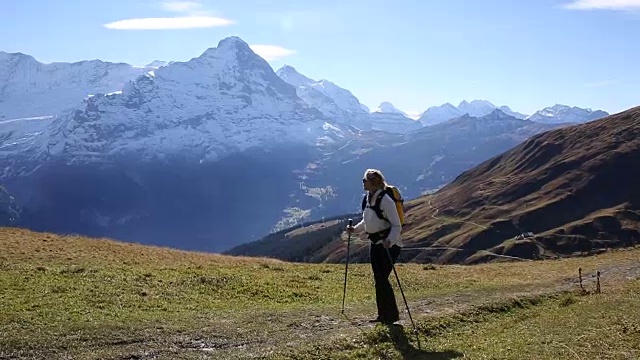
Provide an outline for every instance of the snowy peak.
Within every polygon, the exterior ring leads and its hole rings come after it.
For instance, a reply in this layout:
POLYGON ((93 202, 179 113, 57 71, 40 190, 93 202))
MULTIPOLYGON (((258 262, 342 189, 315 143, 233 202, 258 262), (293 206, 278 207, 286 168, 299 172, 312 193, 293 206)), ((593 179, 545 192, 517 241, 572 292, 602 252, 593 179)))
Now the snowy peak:
POLYGON ((302 99, 310 106, 316 108, 329 118, 340 123, 347 123, 362 127, 366 127, 367 120, 364 118, 368 113, 356 97, 349 91, 329 81, 324 79, 317 81, 300 74, 293 66, 285 65, 276 71, 277 76, 296 88, 297 95, 302 99))
POLYGON ((418 120, 425 126, 429 126, 433 125, 453 119, 462 115, 461 111, 456 107, 450 103, 446 103, 440 106, 433 106, 427 109, 421 116, 418 120))
POLYGON ((185 62, 176 62, 129 81, 121 91, 109 94, 97 93, 86 100, 83 108, 70 112, 53 123, 44 141, 39 141, 29 148, 34 157, 46 152, 54 156, 61 156, 91 161, 96 158, 134 154, 142 158, 154 158, 178 155, 198 159, 202 161, 216 159, 223 155, 257 146, 263 148, 283 142, 313 144, 322 131, 323 117, 320 112, 307 106, 296 94, 295 89, 277 76, 266 62, 236 38, 229 41, 221 41, 218 48, 207 49, 202 55, 185 62))
POLYGON ((380 104, 373 112, 389 114, 398 114, 402 112, 396 108, 393 104, 387 101, 385 101, 381 103, 380 104))
MULTIPOLYGON (((186 62, 174 62, 158 69, 152 74, 148 74, 133 81, 124 90, 124 94, 130 93, 132 89, 150 87, 149 91, 163 90, 159 88, 166 85, 168 90, 172 85, 183 91, 201 92, 211 97, 241 95, 251 106, 251 101, 243 96, 261 95, 266 97, 273 96, 279 97, 302 104, 295 94, 294 89, 276 75, 268 63, 251 49, 248 44, 238 37, 234 36, 220 40, 217 47, 206 49, 201 55, 186 62)), ((192 102, 207 102, 208 99, 196 99, 192 102)))
POLYGON ((295 89, 276 75, 268 62, 253 51, 248 44, 238 37, 230 37, 220 41, 217 47, 206 49, 201 55, 186 62, 175 62, 154 71, 150 76, 161 78, 165 80, 170 79, 183 85, 187 88, 198 87, 207 87, 208 96, 215 96, 216 91, 228 94, 242 94, 251 89, 259 88, 263 91, 274 91, 273 95, 283 96, 300 100, 295 93, 295 89))
POLYGON ((369 114, 371 121, 371 129, 374 130, 383 131, 391 133, 407 133, 422 128, 422 124, 418 121, 412 119, 399 112, 376 112, 374 111, 369 114))
POLYGON ((452 104, 450 103, 446 103, 438 107, 431 107, 431 109, 441 108, 441 109, 449 111, 459 111, 459 109, 452 104))
POLYGON ((456 107, 449 103, 438 106, 431 107, 425 111, 419 120, 424 126, 431 126, 466 115, 472 118, 481 118, 487 115, 493 116, 500 115, 494 111, 498 110, 503 114, 516 119, 522 120, 526 119, 536 122, 547 124, 578 123, 595 120, 606 116, 610 114, 600 110, 595 111, 559 104, 554 105, 543 109, 530 116, 517 112, 513 111, 510 107, 505 105, 498 107, 486 100, 478 100, 468 101, 464 100, 456 107))
POLYGON ((527 118, 529 120, 536 122, 548 124, 577 123, 582 123, 599 119, 609 115, 607 112, 600 110, 593 111, 592 109, 587 109, 559 104, 554 105, 540 110, 527 118))
POLYGON ((128 81, 147 72, 148 68, 135 67, 124 63, 112 63, 99 60, 81 61, 72 63, 56 62, 46 64, 38 61, 31 56, 20 53, 8 53, 0 52, 0 108, 0 119, 6 119, 56 115, 67 109, 81 106, 83 99, 96 93, 108 93, 121 90, 128 81))
POLYGON ((404 112, 396 108, 392 103, 388 102, 382 102, 376 109, 371 112, 377 113, 394 114, 402 114, 403 116, 407 116, 404 112))
POLYGON ((500 109, 496 108, 490 113, 482 117, 482 118, 486 119, 497 120, 514 119, 515 117, 511 115, 506 113, 500 109))
POLYGON ((330 81, 323 79, 315 83, 308 85, 311 87, 319 91, 330 98, 342 109, 350 113, 357 114, 362 113, 362 108, 358 99, 348 90, 341 87, 330 81))
POLYGON ((473 132, 477 135, 484 136, 495 136, 496 132, 505 134, 512 130, 515 130, 526 126, 531 123, 511 116, 498 109, 494 109, 491 113, 478 117, 472 116, 466 113, 458 117, 430 127, 430 131, 462 132, 473 132))
POLYGON ((316 81, 305 76, 300 73, 293 67, 288 65, 284 65, 284 66, 277 70, 276 73, 279 77, 288 83, 296 87, 308 85, 315 83, 316 81))
POLYGON ((504 105, 497 108, 499 109, 503 112, 518 119, 526 119, 527 117, 527 115, 513 111, 514 110, 511 110, 509 106, 504 105))
POLYGON ((443 122, 468 114, 470 117, 479 118, 491 114, 494 110, 498 109, 505 114, 518 119, 523 119, 527 116, 513 111, 507 106, 503 106, 497 107, 492 103, 486 100, 472 100, 471 102, 464 100, 459 103, 457 107, 449 103, 438 106, 431 107, 423 113, 419 120, 423 125, 428 126, 434 125, 443 122))
POLYGON ((0 51, 0 66, 5 66, 7 63, 12 62, 20 62, 22 61, 38 63, 32 56, 24 54, 20 52, 9 53, 7 52, 0 51))
POLYGON ((217 47, 209 48, 203 52, 204 53, 197 58, 203 61, 209 60, 214 61, 222 60, 226 65, 230 65, 248 60, 255 62, 259 59, 266 64, 266 61, 259 56, 250 48, 248 44, 238 37, 232 36, 219 41, 217 47))
POLYGON ((249 52, 253 52, 248 44, 238 36, 230 36, 220 40, 215 48, 211 48, 207 50, 212 50, 218 52, 244 53, 249 52))
POLYGON ((473 117, 480 117, 489 114, 497 107, 490 102, 485 100, 474 100, 470 102, 464 100, 458 105, 458 109, 462 114, 466 113, 473 117))
POLYGON ((150 63, 146 65, 145 66, 145 67, 150 68, 154 68, 156 69, 165 66, 169 65, 171 62, 164 61, 160 60, 155 60, 150 63))
POLYGON ((383 102, 369 114, 372 124, 372 129, 394 133, 407 133, 422 128, 422 123, 411 118, 405 113, 397 108, 389 102, 383 102))

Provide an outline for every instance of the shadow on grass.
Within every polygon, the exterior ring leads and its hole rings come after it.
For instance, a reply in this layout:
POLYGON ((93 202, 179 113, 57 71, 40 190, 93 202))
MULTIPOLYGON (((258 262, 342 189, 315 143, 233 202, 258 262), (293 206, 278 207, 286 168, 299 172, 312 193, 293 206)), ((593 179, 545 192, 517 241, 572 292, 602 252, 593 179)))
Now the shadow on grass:
POLYGON ((398 324, 390 324, 385 325, 388 329, 396 349, 402 356, 403 359, 412 360, 444 360, 460 358, 464 356, 464 354, 456 350, 432 351, 424 349, 426 344, 420 343, 420 348, 416 348, 413 344, 410 343, 403 326, 398 324))

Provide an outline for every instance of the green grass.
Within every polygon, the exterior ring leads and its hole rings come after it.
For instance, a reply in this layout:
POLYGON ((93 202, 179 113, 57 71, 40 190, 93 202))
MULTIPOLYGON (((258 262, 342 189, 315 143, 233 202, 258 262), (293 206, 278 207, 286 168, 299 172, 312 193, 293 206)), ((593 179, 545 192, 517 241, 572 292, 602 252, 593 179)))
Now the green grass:
POLYGON ((484 359, 636 359, 640 357, 640 281, 636 280, 614 289, 610 293, 584 296, 568 293, 564 293, 509 300, 479 307, 451 315, 437 316, 418 322, 419 345, 412 327, 404 328, 396 326, 388 327, 380 325, 360 338, 335 341, 331 344, 300 349, 286 349, 287 355, 282 354, 274 355, 272 359, 311 359, 326 356, 335 359, 443 359, 457 358, 484 359))
MULTIPOLYGON (((82 359, 129 357, 196 358, 211 354, 223 358, 272 355, 276 358, 312 358, 315 353, 344 359, 380 357, 381 350, 386 358, 422 358, 426 352, 416 352, 410 323, 405 321, 405 330, 355 326, 348 320, 357 321, 375 316, 375 303, 370 265, 350 263, 345 318, 340 314, 344 276, 344 264, 294 264, 275 260, 219 256, 77 237, 67 237, 10 229, 0 230, 0 358, 67 357, 82 359)), ((579 289, 567 280, 577 280, 577 267, 582 267, 585 278, 597 270, 638 261, 640 250, 609 252, 595 257, 548 261, 468 266, 396 265, 424 344, 433 358, 445 358, 462 353, 473 358, 508 358, 517 352, 524 358, 563 358, 567 347, 548 342, 555 339, 578 353, 581 358, 592 358, 596 347, 610 354, 638 349, 638 342, 633 341, 639 323, 638 282, 625 280, 625 271, 608 273, 603 279, 603 294, 581 297, 573 295, 555 296, 560 292, 579 289), (577 344, 581 336, 600 345, 591 349, 577 344)), ((397 291, 398 305, 404 310, 401 294, 397 291)))
POLYGON ((515 357, 533 359, 539 358, 614 359, 640 358, 640 299, 638 295, 640 288, 640 282, 636 281, 621 288, 602 295, 575 298, 567 297, 544 302, 539 306, 526 307, 522 310, 491 315, 475 326, 457 326, 445 332, 431 343, 436 348, 454 348, 474 358, 499 358, 506 359, 515 357))

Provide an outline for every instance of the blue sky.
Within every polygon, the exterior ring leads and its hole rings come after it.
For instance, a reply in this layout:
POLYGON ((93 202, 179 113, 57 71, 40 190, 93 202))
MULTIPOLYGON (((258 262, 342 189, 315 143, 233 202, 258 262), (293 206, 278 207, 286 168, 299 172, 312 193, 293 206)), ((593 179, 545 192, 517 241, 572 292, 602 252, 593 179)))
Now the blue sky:
POLYGON ((382 101, 389 101, 402 110, 416 113, 449 101, 456 106, 461 100, 484 99, 529 114, 543 107, 559 103, 615 112, 640 105, 640 48, 637 37, 640 32, 640 0, 362 0, 288 1, 282 0, 188 1, 133 0, 89 1, 83 0, 0 0, 0 51, 28 53, 43 62, 97 59, 143 65, 156 59, 184 61, 197 56, 223 38, 232 35, 241 36, 276 69, 286 63, 313 79, 328 79, 351 91, 367 106, 374 108, 382 101))

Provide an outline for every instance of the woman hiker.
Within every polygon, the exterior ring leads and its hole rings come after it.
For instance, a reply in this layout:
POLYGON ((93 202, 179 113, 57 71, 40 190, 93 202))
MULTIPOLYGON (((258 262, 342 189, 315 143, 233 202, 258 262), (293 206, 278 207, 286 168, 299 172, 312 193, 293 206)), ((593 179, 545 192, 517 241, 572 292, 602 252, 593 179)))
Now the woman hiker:
POLYGON ((355 231, 364 229, 372 243, 370 249, 370 260, 374 276, 378 317, 370 322, 378 322, 389 324, 399 321, 399 312, 392 287, 388 278, 392 270, 392 264, 389 260, 389 254, 394 264, 401 252, 401 224, 395 202, 386 194, 381 198, 380 207, 384 216, 388 220, 380 219, 371 207, 374 206, 377 196, 386 186, 385 178, 379 170, 373 169, 367 169, 363 178, 363 188, 367 191, 366 200, 366 206, 363 212, 363 220, 354 226, 347 226, 347 232, 351 233, 355 231))

